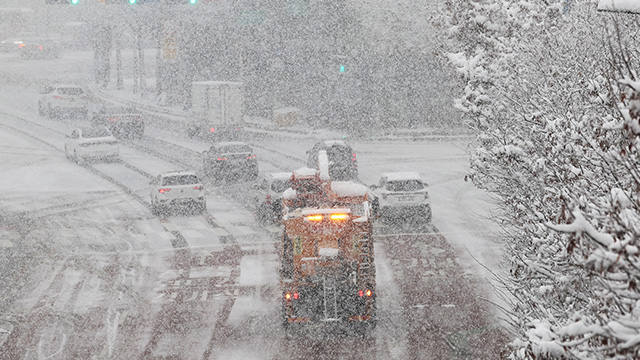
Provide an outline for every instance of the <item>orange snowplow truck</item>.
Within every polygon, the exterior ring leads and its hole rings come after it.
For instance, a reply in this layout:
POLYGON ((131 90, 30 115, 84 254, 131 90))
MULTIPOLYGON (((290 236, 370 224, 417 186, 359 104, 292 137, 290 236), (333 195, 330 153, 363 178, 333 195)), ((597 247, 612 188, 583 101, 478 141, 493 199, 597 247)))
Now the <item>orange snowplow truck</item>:
POLYGON ((350 182, 331 182, 325 162, 320 161, 320 171, 304 168, 294 172, 290 181, 291 187, 283 195, 283 220, 284 230, 280 246, 282 305, 283 323, 287 329, 306 327, 310 324, 329 323, 345 324, 357 331, 366 331, 375 326, 376 296, 371 210, 366 186, 350 182))

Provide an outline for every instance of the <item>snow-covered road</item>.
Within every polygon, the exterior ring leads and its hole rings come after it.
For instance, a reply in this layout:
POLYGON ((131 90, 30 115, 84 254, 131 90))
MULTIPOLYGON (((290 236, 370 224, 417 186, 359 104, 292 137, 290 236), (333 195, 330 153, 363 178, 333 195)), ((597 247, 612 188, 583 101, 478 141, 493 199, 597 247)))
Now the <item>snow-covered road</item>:
MULTIPOLYGON (((384 171, 418 171, 429 186, 433 212, 433 224, 421 227, 376 225, 376 258, 379 323, 369 338, 328 332, 294 339, 287 338, 281 328, 276 249, 280 228, 259 224, 244 201, 252 183, 207 184, 207 213, 155 217, 148 211, 148 178, 164 170, 186 168, 200 171, 200 153, 209 147, 205 142, 186 138, 184 133, 163 125, 168 121, 151 121, 142 141, 122 143, 122 163, 77 165, 64 158, 64 135, 87 120, 74 118, 50 119, 37 116, 38 82, 55 75, 49 72, 30 74, 34 66, 5 56, 3 71, 13 73, 0 88, 0 189, 0 289, 0 330, 0 358, 135 358, 164 359, 367 358, 392 359, 495 358, 503 339, 495 311, 482 298, 494 299, 485 279, 500 268, 501 250, 496 226, 486 219, 493 207, 485 194, 463 180, 468 162, 463 141, 423 140, 350 140, 357 154, 361 181, 372 185, 384 171)), ((262 173, 295 169, 304 165, 307 150, 318 139, 337 135, 328 131, 297 133, 259 131, 245 140, 255 147, 262 173)), ((88 54, 68 53, 54 66, 65 80, 88 83, 88 76, 68 71, 74 61, 87 69, 88 54)), ((106 89, 114 97, 123 93, 106 89)))

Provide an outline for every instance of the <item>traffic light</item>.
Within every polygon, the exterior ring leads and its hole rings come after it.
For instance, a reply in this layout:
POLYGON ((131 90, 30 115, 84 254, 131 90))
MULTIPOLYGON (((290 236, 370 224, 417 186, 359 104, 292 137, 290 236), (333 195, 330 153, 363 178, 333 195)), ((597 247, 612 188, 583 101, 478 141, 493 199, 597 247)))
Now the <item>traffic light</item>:
POLYGON ((71 4, 73 5, 77 5, 79 1, 80 0, 70 0, 71 4))
POLYGON ((132 5, 136 4, 137 2, 137 0, 128 0, 128 3, 132 5))
POLYGON ((189 0, 189 4, 194 5, 197 3, 197 0, 189 0))
POLYGON ((339 72, 343 73, 346 72, 346 68, 345 65, 340 65, 339 72))

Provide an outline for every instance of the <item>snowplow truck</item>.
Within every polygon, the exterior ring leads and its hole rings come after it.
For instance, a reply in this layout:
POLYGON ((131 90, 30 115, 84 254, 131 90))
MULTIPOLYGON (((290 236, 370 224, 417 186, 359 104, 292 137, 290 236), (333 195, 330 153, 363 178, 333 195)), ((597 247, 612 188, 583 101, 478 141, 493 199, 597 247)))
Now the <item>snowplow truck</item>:
POLYGON ((283 232, 280 247, 280 270, 283 324, 287 330, 308 327, 312 324, 332 323, 362 333, 374 327, 376 320, 376 290, 371 208, 367 195, 367 188, 363 185, 346 181, 332 182, 328 175, 328 161, 323 150, 319 162, 320 171, 304 168, 293 172, 290 182, 291 186, 283 195, 283 232))

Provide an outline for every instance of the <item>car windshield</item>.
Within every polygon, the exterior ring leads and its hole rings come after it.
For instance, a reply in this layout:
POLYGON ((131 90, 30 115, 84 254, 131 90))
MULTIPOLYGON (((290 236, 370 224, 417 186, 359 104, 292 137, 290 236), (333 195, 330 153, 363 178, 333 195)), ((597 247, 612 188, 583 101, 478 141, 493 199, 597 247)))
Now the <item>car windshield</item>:
POLYGON ((112 135, 107 128, 90 128, 88 129, 84 129, 82 132, 82 137, 87 138, 94 138, 107 137, 112 135))
POLYGON ((245 145, 225 145, 227 146, 220 147, 217 152, 224 153, 248 153, 252 152, 252 150, 249 146, 245 145))
POLYGON ((83 94, 83 90, 81 88, 73 87, 62 87, 58 88, 58 90, 59 93, 65 95, 81 95, 83 94))
POLYGON ((164 177, 161 185, 166 185, 170 186, 175 185, 186 185, 199 184, 199 181, 196 175, 177 175, 173 176, 164 177))
POLYGON ((419 180, 398 180, 396 181, 391 181, 387 183, 386 188, 387 190, 396 192, 401 191, 415 191, 424 189, 423 183, 419 180))
POLYGON ((276 192, 277 193, 281 193, 285 191, 286 189, 290 187, 289 184, 288 180, 276 180, 272 183, 271 187, 272 191, 276 192))

